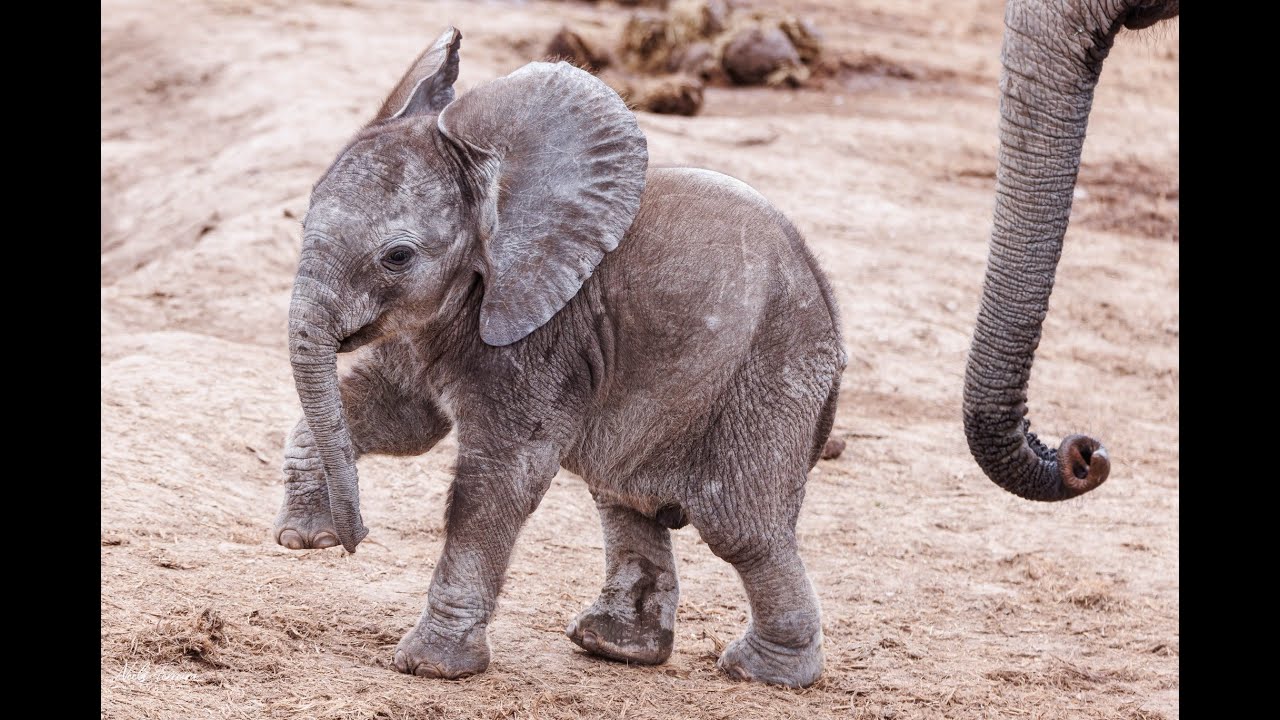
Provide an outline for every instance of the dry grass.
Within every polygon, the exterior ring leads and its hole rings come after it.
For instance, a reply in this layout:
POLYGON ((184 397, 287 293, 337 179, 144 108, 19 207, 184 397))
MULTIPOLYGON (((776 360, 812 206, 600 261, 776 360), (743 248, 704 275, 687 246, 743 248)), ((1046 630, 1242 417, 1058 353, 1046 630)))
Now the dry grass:
POLYGON ((165 663, 176 664, 191 660, 213 668, 226 667, 215 655, 218 648, 226 642, 225 621, 220 615, 211 609, 207 608, 193 618, 188 614, 157 620, 154 626, 143 629, 134 634, 130 640, 127 656, 151 663, 165 663))

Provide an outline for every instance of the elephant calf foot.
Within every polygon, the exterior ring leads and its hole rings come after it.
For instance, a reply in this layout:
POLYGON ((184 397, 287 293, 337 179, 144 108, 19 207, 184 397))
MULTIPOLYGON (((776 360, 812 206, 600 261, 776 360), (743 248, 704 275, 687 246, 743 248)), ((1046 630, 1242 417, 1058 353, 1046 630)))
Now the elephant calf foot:
POLYGON ((484 672, 491 661, 486 627, 478 624, 462 635, 460 640, 417 626, 403 637, 397 647, 394 657, 394 666, 400 672, 426 678, 459 679, 484 672))
POLYGON ((288 495, 273 525, 272 534, 278 544, 293 550, 329 548, 340 545, 332 516, 328 506, 328 498, 326 493, 319 498, 324 503, 312 502, 316 496, 288 495))
POLYGON ((340 544, 334 531, 330 528, 318 530, 309 530, 305 528, 299 529, 291 525, 278 529, 276 536, 277 543, 287 548, 295 550, 308 549, 322 549, 336 546, 340 544))
POLYGON ((813 684, 821 675, 823 665, 822 634, 818 631, 809 642, 799 647, 791 647, 767 641, 759 636, 754 629, 749 629, 745 635, 727 646, 716 663, 719 668, 735 679, 760 681, 771 684, 800 688, 813 684))
POLYGON ((614 660, 646 664, 660 664, 668 659, 673 649, 675 616, 678 594, 673 575, 661 572, 656 578, 645 574, 624 591, 607 588, 592 606, 582 613, 567 626, 566 633, 571 640, 590 653, 614 660))

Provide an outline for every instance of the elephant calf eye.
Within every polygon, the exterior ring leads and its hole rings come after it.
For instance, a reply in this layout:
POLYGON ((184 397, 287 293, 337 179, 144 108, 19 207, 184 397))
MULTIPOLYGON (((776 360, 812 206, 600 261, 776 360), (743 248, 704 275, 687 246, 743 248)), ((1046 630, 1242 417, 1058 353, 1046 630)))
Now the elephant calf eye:
POLYGON ((404 268, 412 258, 414 254, 412 248, 401 246, 392 249, 383 256, 382 263, 388 270, 400 270, 404 268))

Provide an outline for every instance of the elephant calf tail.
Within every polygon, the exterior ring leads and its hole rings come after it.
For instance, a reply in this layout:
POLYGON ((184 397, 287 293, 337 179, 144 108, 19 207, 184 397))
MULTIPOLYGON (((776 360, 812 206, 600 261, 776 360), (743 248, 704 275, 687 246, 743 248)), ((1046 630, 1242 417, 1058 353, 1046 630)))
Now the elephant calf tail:
POLYGON ((839 456, 844 448, 844 442, 838 439, 832 439, 831 444, 828 440, 833 425, 837 407, 837 400, 839 393, 841 375, 837 374, 834 378, 829 393, 815 427, 814 442, 809 463, 810 470, 814 467, 819 459, 832 459, 839 456))

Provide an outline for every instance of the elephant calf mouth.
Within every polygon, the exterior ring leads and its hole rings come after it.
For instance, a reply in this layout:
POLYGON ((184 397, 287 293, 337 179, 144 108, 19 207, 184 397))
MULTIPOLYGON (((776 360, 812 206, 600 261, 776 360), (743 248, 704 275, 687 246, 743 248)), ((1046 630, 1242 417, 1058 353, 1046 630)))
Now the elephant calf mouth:
POLYGON ((1160 21, 1179 16, 1179 2, 1164 2, 1133 8, 1122 18, 1121 22, 1127 29, 1134 30, 1144 29, 1160 21))
POLYGON ((357 330, 353 333, 349 335, 340 342, 337 349, 337 353, 347 353, 352 352, 380 338, 383 334, 377 326, 379 323, 372 323, 357 330))

